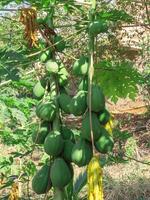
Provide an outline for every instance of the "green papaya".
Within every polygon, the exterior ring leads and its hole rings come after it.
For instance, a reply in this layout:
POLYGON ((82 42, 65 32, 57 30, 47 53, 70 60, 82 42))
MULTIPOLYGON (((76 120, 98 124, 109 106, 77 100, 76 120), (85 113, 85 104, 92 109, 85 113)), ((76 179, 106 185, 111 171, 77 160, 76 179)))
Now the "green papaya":
POLYGON ((63 38, 64 37, 62 37, 58 35, 57 34, 54 38, 54 41, 56 49, 58 52, 62 52, 66 47, 66 43, 63 38))
POLYGON ((60 75, 59 76, 58 81, 60 86, 66 86, 68 83, 68 77, 62 74, 60 75))
POLYGON ((61 63, 59 67, 58 77, 58 81, 60 86, 66 86, 68 84, 68 80, 69 74, 66 69, 64 65, 61 63))
POLYGON ((76 60, 74 64, 73 65, 73 74, 77 76, 84 76, 88 74, 89 64, 89 62, 88 57, 82 56, 77 60, 76 60))
POLYGON ((45 90, 45 85, 43 81, 38 81, 33 88, 33 94, 36 98, 40 99, 44 96, 45 90))
MULTIPOLYGON (((90 116, 88 112, 83 119, 82 122, 81 133, 81 137, 89 141, 91 141, 91 135, 90 120, 90 116)), ((100 136, 100 130, 101 126, 97 116, 95 113, 92 113, 92 124, 93 132, 94 140, 97 140, 100 136)))
MULTIPOLYGON (((101 89, 98 85, 92 85, 92 89, 91 93, 92 91, 91 100, 91 110, 95 112, 98 112, 104 110, 105 106, 105 98, 103 93, 101 89)), ((87 96, 87 104, 89 107, 89 93, 87 96)))
POLYGON ((92 157, 92 149, 90 144, 84 140, 81 140, 77 142, 73 147, 71 156, 72 162, 73 162, 80 167, 83 166, 87 165, 90 161, 92 157))
POLYGON ((62 136, 64 140, 70 140, 74 142, 74 135, 72 130, 67 127, 68 126, 63 125, 61 128, 61 130, 62 136))
POLYGON ((57 64, 58 63, 52 60, 48 60, 45 65, 46 66, 46 70, 50 73, 56 73, 54 74, 58 73, 59 67, 59 65, 57 64))
POLYGON ((44 124, 41 124, 40 128, 37 129, 40 129, 32 133, 32 141, 37 144, 43 144, 45 139, 48 134, 48 130, 49 132, 47 123, 42 123, 44 124))
POLYGON ((47 136, 44 142, 44 149, 47 154, 51 156, 57 156, 62 152, 64 145, 64 141, 62 137, 60 132, 56 131, 51 131, 47 136))
POLYGON ((52 182, 53 187, 63 188, 64 187, 67 185, 68 185, 72 178, 72 173, 69 166, 67 164, 62 158, 59 158, 55 159, 51 167, 50 173, 50 177, 52 182))
POLYGON ((90 34, 95 36, 99 34, 100 33, 106 33, 108 31, 108 27, 106 23, 102 21, 93 21, 95 22, 91 22, 89 26, 89 32, 90 34))
POLYGON ((81 90, 87 91, 88 89, 88 78, 87 77, 83 79, 82 79, 80 83, 79 84, 78 89, 81 90))
POLYGON ((70 107, 71 97, 68 95, 64 93, 61 93, 58 97, 58 102, 60 107, 65 113, 70 114, 70 107))
POLYGON ((32 187, 33 191, 37 193, 38 194, 43 194, 49 191, 52 185, 51 183, 50 176, 50 166, 49 166, 46 164, 38 171, 37 172, 34 176, 32 180, 32 187))
POLYGON ((54 117, 55 119, 56 111, 56 107, 54 103, 54 101, 50 100, 52 101, 46 102, 41 102, 37 105, 36 109, 36 113, 39 118, 46 121, 53 121, 54 117))
POLYGON ((49 50, 48 50, 44 52, 40 55, 40 61, 43 63, 47 61, 49 58, 50 60, 51 55, 51 51, 49 50))
POLYGON ((95 142, 95 146, 98 152, 99 151, 101 153, 105 154, 112 151, 114 144, 114 142, 112 138, 109 133, 108 133, 104 127, 101 127, 101 134, 98 140, 96 141, 95 142))
POLYGON ((63 154, 62 154, 64 159, 69 162, 73 161, 72 160, 71 156, 72 158, 72 151, 74 144, 74 143, 69 140, 65 140, 64 145, 63 154))
POLYGON ((86 100, 87 94, 87 92, 83 91, 79 91, 72 99, 70 103, 70 111, 73 115, 78 116, 79 116, 85 113, 85 112, 87 108, 86 100))
POLYGON ((61 63, 59 67, 59 71, 58 74, 62 74, 66 76, 69 76, 69 74, 65 67, 63 63, 61 63))
POLYGON ((105 109, 101 112, 100 112, 99 116, 99 120, 102 125, 105 125, 109 120, 111 116, 109 112, 107 112, 109 111, 105 109))

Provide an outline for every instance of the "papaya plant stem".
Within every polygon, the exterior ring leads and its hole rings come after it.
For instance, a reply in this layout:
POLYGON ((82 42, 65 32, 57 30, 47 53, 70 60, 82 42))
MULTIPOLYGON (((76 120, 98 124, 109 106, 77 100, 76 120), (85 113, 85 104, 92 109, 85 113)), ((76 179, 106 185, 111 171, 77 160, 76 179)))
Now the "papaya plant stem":
MULTIPOLYGON (((93 131, 92 120, 92 112, 91 105, 92 101, 91 103, 92 89, 92 84, 94 72, 94 45, 95 39, 94 41, 94 36, 89 33, 89 51, 90 57, 89 55, 90 62, 88 76, 88 87, 89 103, 89 113, 90 125, 91 139, 92 145, 93 155, 95 154, 94 141, 93 131)), ((92 22, 94 18, 94 12, 96 8, 96 0, 92 0, 92 4, 91 8, 89 12, 89 18, 90 22, 92 22)))
MULTIPOLYGON (((57 99, 57 95, 59 94, 59 87, 57 79, 55 75, 52 75, 52 83, 53 87, 51 88, 53 93, 52 99, 53 97, 54 99, 57 110, 56 108, 56 116, 53 122, 53 130, 56 131, 60 131, 60 112, 57 99)), ((54 188, 54 197, 53 199, 59 200, 63 200, 65 199, 64 194, 64 188, 61 189, 63 190, 57 189, 59 188, 54 188), (58 196, 59 194, 59 198, 58 196)), ((52 12, 50 17, 51 23, 51 28, 54 29, 54 20, 53 22, 55 11, 55 6, 52 7, 52 12)), ((54 48, 54 50, 52 56, 54 60, 56 57, 55 46, 57 43, 54 44, 54 40, 53 39, 55 38, 52 38, 52 45, 54 48)), ((57 2, 55 1, 54 1, 55 3, 57 2)))

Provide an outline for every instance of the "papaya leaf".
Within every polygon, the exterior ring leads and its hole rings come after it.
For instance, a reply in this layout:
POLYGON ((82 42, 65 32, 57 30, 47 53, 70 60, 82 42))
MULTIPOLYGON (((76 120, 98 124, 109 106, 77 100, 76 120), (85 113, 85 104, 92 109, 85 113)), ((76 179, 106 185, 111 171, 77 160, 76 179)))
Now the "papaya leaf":
POLYGON ((134 19, 133 16, 130 15, 123 10, 112 9, 110 10, 104 10, 98 13, 97 16, 98 19, 100 20, 104 19, 103 20, 113 21, 114 22, 119 21, 131 23, 134 19))
POLYGON ((74 196, 77 196, 83 187, 86 185, 87 181, 87 174, 86 169, 85 171, 80 173, 78 177, 76 179, 74 183, 74 187, 73 190, 74 196))
POLYGON ((24 113, 19 110, 16 108, 9 108, 10 111, 12 115, 12 117, 16 119, 17 121, 17 123, 20 123, 23 127, 27 121, 27 119, 24 114, 24 113))
POLYGON ((132 63, 128 61, 115 61, 103 60, 95 65, 95 69, 96 73, 95 74, 95 79, 97 82, 102 88, 107 98, 116 103, 117 102, 119 98, 125 98, 129 97, 130 99, 134 100, 138 92, 138 85, 142 84, 141 83, 141 80, 143 80, 143 76, 139 73, 137 69, 135 69, 132 63))

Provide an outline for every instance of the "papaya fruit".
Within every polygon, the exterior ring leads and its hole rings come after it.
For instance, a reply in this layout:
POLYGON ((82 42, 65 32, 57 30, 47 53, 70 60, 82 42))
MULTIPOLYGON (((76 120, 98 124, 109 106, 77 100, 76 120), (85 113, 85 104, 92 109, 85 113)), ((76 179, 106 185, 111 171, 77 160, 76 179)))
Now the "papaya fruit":
POLYGON ((53 121, 54 117, 55 119, 56 111, 56 107, 54 103, 54 101, 50 100, 52 101, 46 102, 41 102, 37 105, 36 109, 36 113, 39 118, 46 121, 53 121))
POLYGON ((70 114, 70 107, 71 97, 68 95, 64 93, 63 93, 59 95, 58 98, 58 102, 60 107, 65 113, 70 114))
POLYGON ((58 81, 60 86, 66 86, 68 83, 68 77, 69 75, 66 69, 62 63, 59 67, 58 77, 58 81))
MULTIPOLYGON (((92 85, 92 89, 91 100, 91 110, 95 112, 98 112, 104 110, 105 106, 105 98, 103 93, 101 89, 98 85, 92 85)), ((87 96, 87 104, 89 107, 89 93, 87 96)))
MULTIPOLYGON (((84 118, 83 118, 82 122, 81 133, 81 137, 89 141, 91 141, 91 135, 90 120, 90 116, 88 112, 84 118)), ((97 140, 100 136, 100 130, 101 126, 97 116, 95 113, 92 113, 92 124, 93 132, 94 140, 97 140)))
POLYGON ((88 89, 88 78, 87 77, 83 79, 82 79, 80 83, 79 84, 78 89, 80 90, 87 91, 88 89))
POLYGON ((58 73, 59 67, 59 65, 57 64, 58 63, 52 60, 48 60, 45 65, 46 66, 46 70, 50 73, 56 73, 54 74, 58 73))
POLYGON ((52 182, 53 187, 63 188, 64 187, 67 185, 68 185, 72 178, 72 173, 70 168, 64 160, 65 159, 60 158, 56 158, 53 163, 51 167, 50 173, 50 177, 52 182))
POLYGON ((90 34, 95 36, 99 34, 100 33, 106 33, 108 31, 108 27, 106 23, 102 21, 93 21, 95 22, 91 22, 89 26, 89 32, 90 34))
POLYGON ((44 63, 49 59, 50 59, 51 55, 51 51, 49 50, 48 50, 44 52, 40 55, 40 60, 43 64, 44 63))
POLYGON ((64 37, 59 36, 61 35, 56 35, 54 38, 55 47, 58 52, 62 52, 66 47, 66 43, 63 38, 64 37))
POLYGON ((89 61, 88 57, 82 56, 77 60, 76 60, 74 64, 73 65, 73 74, 77 76, 84 76, 88 74, 89 65, 89 61))
POLYGON ((45 85, 43 81, 38 81, 33 88, 33 94, 36 98, 40 99, 44 96, 45 90, 45 85))
POLYGON ((96 141, 95 142, 95 146, 98 152, 99 151, 101 153, 105 154, 112 151, 114 144, 114 142, 112 138, 109 133, 108 133, 104 127, 101 127, 101 134, 98 140, 96 141))
POLYGON ((79 91, 72 99, 70 103, 70 113, 71 113, 76 116, 80 116, 80 115, 84 114, 87 108, 86 100, 87 94, 85 91, 79 91))
POLYGON ((74 143, 69 140, 65 140, 64 143, 64 145, 63 154, 62 154, 64 159, 68 162, 71 162, 72 160, 71 155, 72 157, 72 151, 74 144, 74 143))
POLYGON ((32 187, 33 191, 37 193, 38 194, 43 194, 49 191, 52 185, 51 183, 50 176, 50 166, 48 164, 44 164, 46 165, 42 165, 44 166, 38 171, 37 172, 34 176, 32 180, 32 187))
POLYGON ((62 74, 60 74, 58 80, 59 85, 62 86, 66 86, 68 83, 68 77, 62 74))
POLYGON ((90 144, 84 140, 81 140, 77 142, 73 147, 71 155, 72 162, 73 162, 80 167, 83 166, 87 165, 90 161, 92 157, 92 149, 90 144))
POLYGON ((42 125, 41 123, 40 130, 38 127, 37 131, 33 132, 32 135, 32 141, 37 144, 43 144, 45 139, 48 134, 48 130, 49 132, 47 123, 43 123, 42 125))
POLYGON ((60 132, 56 131, 51 131, 47 136, 45 139, 44 144, 44 149, 47 154, 51 156, 57 156, 62 152, 64 145, 64 141, 62 137, 60 132))
POLYGON ((74 140, 74 135, 72 130, 67 127, 68 126, 63 125, 61 128, 61 133, 64 140, 71 140, 73 143, 75 139, 74 140))
POLYGON ((111 116, 109 112, 107 112, 109 111, 105 109, 101 112, 100 112, 99 116, 99 120, 102 125, 104 125, 109 121, 111 116))

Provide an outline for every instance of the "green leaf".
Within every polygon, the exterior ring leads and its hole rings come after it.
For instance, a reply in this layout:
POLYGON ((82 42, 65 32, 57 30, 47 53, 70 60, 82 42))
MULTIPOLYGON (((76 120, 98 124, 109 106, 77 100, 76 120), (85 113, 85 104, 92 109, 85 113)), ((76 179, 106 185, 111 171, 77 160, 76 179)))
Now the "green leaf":
POLYGON ((127 61, 117 61, 103 60, 95 65, 95 81, 101 86, 103 90, 105 95, 112 101, 116 103, 117 102, 119 98, 124 98, 128 97, 134 100, 138 92, 138 86, 141 82, 142 79, 143 81, 143 76, 139 73, 137 69, 135 69, 132 63, 127 61))
POLYGON ((17 121, 17 123, 21 124, 23 127, 27 121, 27 119, 24 114, 24 113, 19 110, 16 108, 9 108, 10 111, 12 115, 12 117, 16 119, 17 121))
POLYGON ((134 18, 126 12, 124 11, 126 10, 122 10, 112 9, 110 10, 104 10, 98 13, 97 14, 97 18, 100 20, 106 20, 115 22, 119 21, 128 22, 128 23, 132 22, 134 18))
POLYGON ((80 173, 78 177, 76 179, 74 185, 74 192, 73 192, 75 196, 77 196, 83 187, 86 185, 87 181, 87 174, 86 169, 85 171, 80 173))

